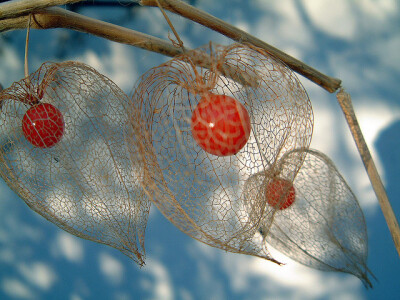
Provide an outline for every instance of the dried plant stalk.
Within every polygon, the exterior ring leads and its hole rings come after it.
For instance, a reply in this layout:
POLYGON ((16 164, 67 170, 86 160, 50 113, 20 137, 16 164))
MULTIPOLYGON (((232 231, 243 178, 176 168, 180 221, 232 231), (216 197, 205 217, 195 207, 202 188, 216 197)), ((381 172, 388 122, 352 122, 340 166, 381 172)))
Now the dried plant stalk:
POLYGON ((396 249, 399 256, 400 256, 400 230, 398 221, 389 200, 385 189, 376 167, 374 161, 366 143, 357 120, 353 107, 350 95, 342 89, 337 94, 337 98, 345 117, 353 137, 367 173, 380 205, 382 211, 389 229, 396 249))
MULTIPOLYGON (((251 35, 235 27, 228 23, 182 1, 178 0, 159 0, 163 8, 200 24, 226 36, 237 42, 244 43, 248 43, 261 48, 283 61, 294 71, 302 75, 331 93, 336 91, 340 86, 341 80, 334 78, 328 76, 311 67, 278 49, 251 35)), ((157 6, 156 0, 140 0, 140 4, 146 6, 157 6)))
MULTIPOLYGON (((372 274, 366 266, 368 251, 368 241, 366 225, 363 213, 355 196, 333 163, 326 155, 314 150, 298 149, 287 153, 282 157, 280 164, 282 169, 291 168, 292 164, 297 162, 298 153, 306 153, 305 161, 293 182, 295 193, 295 201, 289 208, 275 211, 272 224, 269 215, 273 209, 272 207, 266 210, 266 219, 260 229, 267 243, 291 258, 305 265, 319 270, 343 272, 352 274, 360 278, 366 287, 373 287, 368 277, 368 273, 372 274)), ((266 187, 266 181, 271 180, 262 173, 250 176, 248 185, 253 187, 251 197, 268 197, 269 191, 266 187)))
MULTIPOLYGON (((104 22, 75 13, 59 8, 54 7, 45 9, 34 10, 34 21, 31 28, 39 29, 60 28, 67 28, 88 33, 108 39, 117 42, 131 45, 172 57, 181 53, 180 48, 173 47, 170 43, 154 37, 119 26, 104 22)), ((239 42, 249 43, 262 48, 276 57, 282 60, 294 70, 330 92, 333 92, 340 87, 340 80, 326 75, 315 69, 258 39, 245 32, 238 29, 231 25, 208 14, 181 1, 160 1, 164 8, 178 14, 197 22, 239 42)), ((8 19, 0 20, 0 32, 15 29, 26 28, 27 18, 27 14, 33 12, 32 8, 25 10, 17 10, 7 6, 5 10, 8 19)), ((155 6, 156 2, 152 0, 141 0, 142 5, 155 6)), ((5 4, 0 4, 1 8, 5 4)))
MULTIPOLYGON (((313 114, 309 99, 304 89, 292 71, 279 61, 260 49, 239 44, 226 47, 211 44, 206 47, 190 51, 148 71, 139 79, 132 97, 133 114, 137 111, 141 112, 131 120, 137 129, 135 136, 135 147, 140 147, 145 159, 146 177, 145 181, 146 191, 156 205, 169 220, 187 234, 205 243, 228 251, 249 254, 273 260, 258 242, 252 241, 265 208, 265 201, 254 203, 252 215, 248 213, 244 204, 243 185, 247 178, 253 174, 267 170, 273 170, 277 161, 285 152, 298 147, 308 147, 311 139, 313 124, 313 114), (193 122, 194 112, 205 99, 211 100, 211 105, 219 106, 215 95, 223 95, 234 99, 246 108, 250 117, 251 132, 248 140, 241 150, 234 155, 212 154, 204 149, 194 138, 194 129, 198 124, 193 122), (207 68, 198 67, 196 61, 203 57, 211 58, 213 63, 207 68), (255 79, 251 85, 241 83, 232 79, 244 77, 255 79)), ((297 166, 292 169, 292 177, 296 174, 302 160, 300 154, 297 166)), ((226 135, 241 135, 237 132, 230 132, 226 135)), ((211 127, 219 125, 209 123, 211 127)))
MULTIPOLYGON (((1 112, 0 117, 0 173, 9 186, 23 199, 30 208, 61 228, 79 237, 108 245, 118 249, 141 265, 144 263, 144 237, 150 204, 141 188, 143 162, 137 161, 136 150, 127 142, 132 134, 132 128, 129 124, 127 111, 128 97, 112 81, 88 66, 77 62, 64 63, 45 63, 27 78, 15 83, 0 93, 1 112), (49 126, 26 133, 28 111, 45 105, 55 107, 62 114, 46 123, 49 126), (48 140, 56 138, 51 133, 54 123, 58 123, 63 118, 65 128, 63 133, 59 134, 55 143, 49 144, 48 140)), ((44 118, 52 116, 48 109, 44 118)))

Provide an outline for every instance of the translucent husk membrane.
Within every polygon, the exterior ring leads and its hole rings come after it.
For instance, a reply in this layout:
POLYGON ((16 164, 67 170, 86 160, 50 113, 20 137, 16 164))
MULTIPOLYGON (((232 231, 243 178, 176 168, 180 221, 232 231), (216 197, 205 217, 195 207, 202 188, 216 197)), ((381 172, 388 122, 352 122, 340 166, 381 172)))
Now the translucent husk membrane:
MULTIPOLYGON (((355 196, 331 160, 325 155, 315 150, 297 149, 286 153, 281 159, 279 163, 282 169, 291 168, 293 163, 297 163, 298 153, 306 154, 304 162, 293 183, 296 194, 295 202, 287 209, 276 211, 273 215, 273 220, 269 217, 274 209, 271 207, 266 210, 265 218, 260 227, 260 232, 267 243, 292 259, 310 267, 321 270, 343 272, 352 274, 360 278, 366 287, 373 287, 367 276, 370 272, 366 265, 368 250, 368 239, 364 215, 355 196)), ((249 197, 265 198, 267 193, 266 184, 269 179, 262 173, 251 176, 247 185, 252 186, 258 191, 249 197)))
MULTIPOLYGON (((244 193, 244 184, 249 177, 260 172, 276 173, 276 162, 287 151, 300 147, 308 148, 313 130, 313 115, 310 101, 303 87, 292 71, 281 62, 262 50, 241 44, 237 44, 227 47, 210 44, 205 47, 190 51, 146 72, 139 80, 132 96, 132 123, 136 130, 133 141, 136 147, 140 148, 144 156, 146 175, 144 182, 146 191, 151 199, 167 218, 185 233, 207 244, 228 251, 253 255, 273 260, 263 245, 255 237, 266 206, 265 199, 257 198, 253 203, 249 212, 244 193), (248 142, 236 155, 224 156, 213 155, 203 150, 193 138, 191 127, 192 113, 202 97, 210 93, 232 97, 244 105, 250 115, 251 133, 248 142)), ((298 153, 297 160, 285 176, 293 179, 304 158, 303 153, 298 153)))
POLYGON ((30 208, 61 228, 79 237, 108 245, 118 249, 141 265, 144 263, 144 236, 149 210, 149 202, 141 187, 143 164, 136 155, 137 151, 129 141, 133 132, 127 112, 128 98, 112 81, 88 66, 77 62, 45 63, 27 79, 23 79, 0 93, 1 112, 0 117, 0 173, 9 186, 23 199, 30 208), (45 148, 35 147, 25 137, 22 130, 22 120, 28 108, 39 103, 50 103, 62 113, 65 124, 65 131, 60 141, 52 147, 45 148))

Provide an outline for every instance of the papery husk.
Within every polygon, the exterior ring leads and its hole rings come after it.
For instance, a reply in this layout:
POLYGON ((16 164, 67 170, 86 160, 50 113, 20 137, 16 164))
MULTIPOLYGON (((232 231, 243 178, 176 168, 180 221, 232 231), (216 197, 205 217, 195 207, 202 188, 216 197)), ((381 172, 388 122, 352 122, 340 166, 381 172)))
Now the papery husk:
MULTIPOLYGON (((281 169, 292 169, 292 164, 297 162, 298 153, 306 154, 304 162, 293 182, 296 195, 295 202, 287 209, 277 210, 272 207, 266 209, 265 218, 260 227, 260 232, 266 243, 292 259, 305 265, 319 270, 349 273, 358 277, 366 287, 373 287, 367 275, 373 275, 369 270, 366 263, 368 254, 368 239, 365 218, 356 197, 332 161, 324 154, 316 150, 304 149, 297 149, 284 154, 279 163, 281 169)), ((255 195, 265 198, 267 193, 266 184, 270 179, 265 177, 263 173, 252 175, 247 184, 253 186, 256 191, 255 195)))
MULTIPOLYGON (((266 205, 265 200, 253 201, 251 214, 247 208, 244 192, 244 184, 249 177, 259 172, 275 172, 276 164, 281 156, 287 151, 300 147, 308 147, 311 140, 313 124, 313 113, 308 95, 295 75, 287 66, 261 49, 241 44, 226 46, 212 44, 187 52, 157 67, 153 68, 140 77, 135 87, 132 97, 132 115, 138 112, 132 119, 133 126, 137 128, 135 135, 135 147, 141 147, 143 152, 146 172, 145 189, 151 199, 164 215, 169 220, 184 232, 196 239, 210 245, 230 252, 250 254, 275 261, 268 252, 254 237, 259 228, 266 205), (222 94, 232 97, 245 106, 250 116, 251 132, 248 142, 236 155, 226 156, 216 156, 204 151, 194 140, 191 131, 191 114, 202 97, 209 94, 222 94)), ((297 164, 290 172, 293 179, 303 160, 303 154, 299 153, 297 164)))
POLYGON ((63 63, 45 63, 34 73, 0 92, 1 111, 0 116, 0 174, 9 186, 13 190, 25 201, 28 206, 51 222, 73 235, 107 245, 118 249, 141 265, 144 265, 144 239, 150 204, 141 186, 143 169, 143 164, 129 141, 133 133, 127 112, 129 98, 116 84, 87 65, 77 62, 65 62, 63 63), (62 139, 53 147, 45 148, 34 147, 25 137, 22 130, 22 120, 25 113, 31 106, 40 103, 51 103, 63 114, 65 129, 62 139))

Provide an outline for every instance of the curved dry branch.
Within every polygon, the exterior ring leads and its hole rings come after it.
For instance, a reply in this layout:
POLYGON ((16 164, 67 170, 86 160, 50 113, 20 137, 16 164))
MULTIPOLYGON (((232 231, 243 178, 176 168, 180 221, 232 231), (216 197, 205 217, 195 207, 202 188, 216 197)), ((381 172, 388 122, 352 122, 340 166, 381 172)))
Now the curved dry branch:
MULTIPOLYGON (((31 28, 36 29, 65 28, 92 34, 116 42, 130 45, 154 52, 169 56, 175 56, 182 53, 182 50, 177 48, 170 43, 161 39, 119 26, 88 17, 59 8, 48 8, 33 12, 33 18, 31 28)), ((28 19, 28 15, 18 17, 0 21, 0 32, 15 29, 25 29, 28 19)))
MULTIPOLYGON (((38 29, 63 28, 67 28, 82 32, 89 33, 116 42, 130 45, 167 56, 174 57, 185 52, 182 48, 174 46, 172 43, 140 32, 85 16, 59 8, 49 8, 33 12, 31 28, 38 29)), ((29 15, 0 21, 0 32, 15 29, 24 29, 26 28, 29 15)), ((231 74, 230 78, 242 84, 248 85, 252 85, 256 82, 251 76, 244 74, 235 76, 236 72, 229 70, 230 66, 223 66, 231 74)), ((193 61, 198 65, 207 68, 211 65, 211 58, 207 58, 201 52, 193 61)))
MULTIPOLYGON (((136 32, 120 26, 114 25, 94 19, 88 18, 68 11, 55 8, 37 11, 38 8, 49 7, 48 1, 42 0, 34 0, 33 2, 37 3, 35 7, 31 4, 28 8, 11 10, 6 7, 0 7, 0 19, 9 18, 0 22, 0 32, 26 27, 26 16, 20 16, 29 13, 35 8, 35 15, 38 20, 39 26, 33 28, 41 29, 56 28, 68 28, 93 34, 114 41, 131 45, 172 57, 182 53, 181 51, 169 43, 142 33, 136 32)), ((212 29, 236 41, 248 43, 261 48, 286 63, 291 69, 307 78, 330 92, 334 92, 340 87, 341 81, 338 79, 330 77, 314 69, 302 62, 296 59, 239 29, 217 18, 191 6, 181 1, 170 0, 166 1, 160 1, 164 8, 212 29)), ((157 6, 156 2, 152 0, 142 0, 140 4, 148 6, 157 6)), ((77 2, 76 0, 58 0, 54 5, 77 2)), ((25 0, 19 2, 28 3, 25 0)))
MULTIPOLYGON (((245 42, 261 48, 284 62, 294 71, 302 75, 333 94, 340 86, 341 80, 334 78, 328 76, 311 67, 276 48, 249 34, 207 13, 179 0, 159 0, 164 9, 180 15, 191 20, 220 33, 236 41, 241 43, 245 42)), ((141 0, 139 4, 146 6, 157 6, 156 0, 141 0)))

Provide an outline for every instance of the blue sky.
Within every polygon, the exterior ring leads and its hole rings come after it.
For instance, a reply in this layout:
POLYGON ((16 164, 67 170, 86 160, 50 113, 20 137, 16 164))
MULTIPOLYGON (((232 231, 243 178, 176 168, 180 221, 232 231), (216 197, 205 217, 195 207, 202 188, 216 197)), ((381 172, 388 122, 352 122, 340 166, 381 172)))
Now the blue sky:
MULTIPOLYGON (((64 232, 32 211, 1 181, 0 186, 0 299, 238 299, 398 299, 400 295, 400 261, 355 146, 335 97, 307 80, 299 77, 308 92, 313 106, 315 121, 312 148, 322 151, 332 159, 358 198, 366 218, 369 237, 369 253, 368 266, 378 278, 373 290, 365 290, 360 281, 352 275, 315 271, 276 254, 287 265, 281 267, 258 258, 227 253, 200 243, 183 234, 152 207, 146 233, 146 266, 140 268, 118 251, 102 245, 80 239, 64 232)), ((343 80, 343 85, 352 96, 355 109, 363 132, 380 171, 396 214, 400 216, 400 158, 398 150, 400 146, 400 87, 398 83, 400 76, 400 8, 396 0, 361 0, 352 2, 343 0, 224 1, 198 0, 196 6, 243 29, 329 75, 343 80)), ((30 52, 30 70, 35 70, 45 61, 77 60, 90 65, 117 83, 128 94, 140 74, 166 60, 160 55, 65 30, 32 31, 31 35, 30 52)), ((156 8, 139 8, 129 15, 126 9, 99 10, 83 10, 80 12, 166 39, 170 30, 156 8)), ((0 35, 0 82, 6 87, 23 77, 23 63, 25 32, 17 31, 0 35)), ((194 48, 211 41, 229 45, 230 40, 181 18, 170 15, 186 46, 194 48)))

